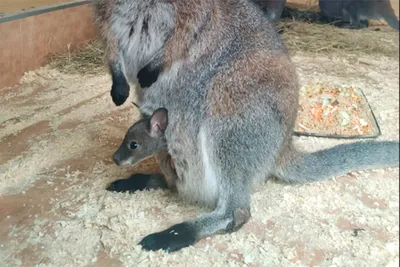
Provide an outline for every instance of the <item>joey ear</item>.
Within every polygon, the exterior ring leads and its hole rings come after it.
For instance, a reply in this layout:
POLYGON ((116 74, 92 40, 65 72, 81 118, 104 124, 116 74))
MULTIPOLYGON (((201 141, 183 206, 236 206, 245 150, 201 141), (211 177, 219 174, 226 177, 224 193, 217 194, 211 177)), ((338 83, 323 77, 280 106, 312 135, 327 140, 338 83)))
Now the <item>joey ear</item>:
POLYGON ((158 108, 152 115, 150 121, 150 135, 153 137, 157 137, 163 134, 167 127, 168 123, 168 111, 164 108, 158 108))

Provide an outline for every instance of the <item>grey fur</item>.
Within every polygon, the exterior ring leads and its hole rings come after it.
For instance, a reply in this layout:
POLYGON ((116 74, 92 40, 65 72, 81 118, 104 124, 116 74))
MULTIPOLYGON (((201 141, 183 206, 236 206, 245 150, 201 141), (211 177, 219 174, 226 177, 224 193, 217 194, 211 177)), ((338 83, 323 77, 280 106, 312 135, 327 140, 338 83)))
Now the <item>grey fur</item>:
POLYGON ((387 141, 381 142, 369 141, 338 145, 332 148, 322 150, 312 153, 302 153, 290 147, 286 157, 277 162, 276 168, 274 175, 279 178, 288 182, 309 182, 323 180, 321 179, 335 177, 347 174, 350 171, 357 171, 397 166, 399 163, 399 143, 387 141), (291 165, 286 165, 288 161, 291 165))
POLYGON ((360 20, 377 19, 385 19, 389 26, 396 30, 399 30, 399 21, 395 14, 393 9, 391 6, 390 0, 345 0, 341 1, 327 0, 319 0, 319 6, 323 14, 327 16, 332 18, 350 20, 350 24, 358 28, 360 27, 360 20))
MULTIPOLYGON (((96 20, 95 22, 101 37, 106 46, 106 55, 113 80, 113 85, 111 93, 114 103, 119 106, 125 102, 129 95, 129 83, 137 85, 137 75, 139 70, 150 63, 156 65, 162 61, 162 48, 166 40, 173 29, 173 11, 170 5, 162 1, 149 0, 139 1, 111 0, 92 0, 93 9, 96 20)), ((133 86, 138 90, 138 86, 133 86)))
MULTIPOLYGON (((250 197, 252 184, 262 182, 271 174, 290 182, 304 182, 321 180, 334 175, 339 175, 354 170, 395 166, 399 164, 399 144, 394 142, 374 142, 345 145, 311 154, 300 153, 290 144, 298 107, 298 85, 295 69, 278 34, 259 8, 245 0, 116 0, 109 6, 114 17, 111 28, 117 38, 125 67, 124 75, 134 78, 142 65, 156 58, 162 58, 164 68, 155 83, 141 93, 141 111, 149 115, 162 106, 168 110, 168 126, 165 133, 169 154, 173 157, 178 178, 175 183, 178 193, 186 199, 213 208, 212 212, 190 221, 175 225, 164 231, 147 236, 140 243, 144 249, 174 251, 193 244, 206 236, 238 230, 250 217, 250 197), (148 27, 156 45, 150 45, 150 40, 145 38, 140 42, 130 41, 128 18, 139 18, 146 14, 152 17, 148 27), (145 53, 138 55, 147 46, 145 53)), ((141 31, 135 29, 134 40, 141 40, 141 31)))

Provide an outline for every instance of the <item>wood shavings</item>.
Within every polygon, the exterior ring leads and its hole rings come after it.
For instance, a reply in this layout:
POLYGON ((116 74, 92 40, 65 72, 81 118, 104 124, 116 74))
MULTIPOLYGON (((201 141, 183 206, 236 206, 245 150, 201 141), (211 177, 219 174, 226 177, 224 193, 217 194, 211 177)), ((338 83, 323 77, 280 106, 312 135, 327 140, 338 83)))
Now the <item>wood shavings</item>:
MULTIPOLYGON (((0 221, 4 233, 1 237, 0 254, 4 266, 105 266, 193 266, 221 266, 244 267, 247 260, 249 266, 398 266, 399 202, 399 168, 377 172, 358 172, 356 180, 349 176, 339 177, 335 180, 306 185, 282 184, 273 179, 257 186, 251 202, 252 218, 238 232, 206 238, 194 246, 173 254, 158 252, 144 252, 137 244, 145 236, 196 216, 208 210, 183 202, 177 195, 166 190, 154 190, 132 194, 107 192, 103 189, 113 180, 128 176, 141 169, 122 169, 113 165, 110 158, 128 128, 139 115, 130 103, 126 107, 116 108, 107 95, 85 102, 95 95, 108 94, 110 81, 107 75, 90 77, 66 74, 47 68, 26 75, 29 84, 50 84, 42 91, 14 88, 7 99, 3 99, 0 106, 5 123, 0 127, 0 138, 17 133, 41 120, 50 120, 48 127, 51 132, 40 135, 22 155, 18 154, 4 165, 0 166, 1 211, 6 213, 5 219, 0 221), (369 201, 386 203, 381 210, 367 205, 369 201), (352 236, 354 227, 366 229, 357 237, 352 236), (370 197, 363 202, 357 198, 364 194, 370 197), (44 105, 50 108, 34 111, 44 105), (71 178, 64 179, 68 172, 71 178)), ((350 69, 338 61, 333 66, 342 72, 333 76, 334 69, 328 72, 323 69, 312 70, 313 64, 326 66, 331 63, 329 59, 302 57, 293 58, 303 82, 327 80, 338 83, 344 80, 363 89, 374 107, 379 107, 376 115, 385 114, 386 122, 381 125, 384 129, 382 139, 398 139, 398 63, 382 59, 367 70, 376 81, 375 85, 357 76, 347 79, 342 70, 350 69), (369 69, 390 65, 390 70, 386 72, 369 69), (377 91, 376 84, 382 84, 385 90, 377 91)), ((340 140, 309 138, 294 138, 298 147, 305 151, 314 151, 344 142, 340 140)), ((324 107, 328 106, 331 99, 325 95, 324 107)), ((146 171, 155 171, 149 162, 146 171)), ((12 143, 13 152, 19 143, 12 143)), ((25 146, 27 138, 20 138, 25 146)))

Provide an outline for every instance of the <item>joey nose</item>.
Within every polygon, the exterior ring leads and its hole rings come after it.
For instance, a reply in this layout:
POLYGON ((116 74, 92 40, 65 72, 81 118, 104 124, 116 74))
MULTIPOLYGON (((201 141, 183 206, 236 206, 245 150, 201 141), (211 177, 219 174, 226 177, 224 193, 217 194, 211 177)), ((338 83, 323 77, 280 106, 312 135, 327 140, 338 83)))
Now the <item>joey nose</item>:
POLYGON ((118 151, 114 153, 113 158, 114 163, 119 166, 120 164, 120 157, 118 151))

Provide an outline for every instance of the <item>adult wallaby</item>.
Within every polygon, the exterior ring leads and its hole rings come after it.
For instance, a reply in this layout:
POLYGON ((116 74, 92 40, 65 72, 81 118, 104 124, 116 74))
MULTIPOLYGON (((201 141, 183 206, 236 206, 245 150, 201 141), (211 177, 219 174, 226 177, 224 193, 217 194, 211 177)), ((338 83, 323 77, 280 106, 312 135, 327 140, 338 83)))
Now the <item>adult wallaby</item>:
POLYGON ((286 4, 286 0, 251 0, 254 2, 258 5, 266 12, 267 18, 271 21, 275 22, 279 21, 283 11, 286 4))
MULTIPOLYGON (((125 97, 126 86, 119 87, 127 80, 134 80, 143 68, 160 70, 158 77, 151 86, 139 92, 141 111, 149 115, 161 107, 168 109, 168 126, 164 132, 169 154, 173 157, 177 177, 175 186, 179 194, 189 200, 212 207, 213 211, 192 220, 177 224, 165 230, 145 237, 140 243, 145 250, 163 250, 171 252, 191 245, 207 236, 236 231, 250 219, 250 200, 252 184, 264 181, 270 174, 288 182, 307 182, 318 181, 353 171, 399 165, 399 142, 362 142, 342 145, 313 153, 302 153, 292 146, 291 138, 297 114, 299 89, 295 68, 279 36, 260 8, 246 0, 100 0, 94 1, 100 32, 109 48, 110 67, 116 93, 125 97)), ((135 187, 133 177, 127 186, 135 187)), ((154 183, 153 176, 148 176, 149 183, 154 183)))
POLYGON ((342 19, 349 21, 350 19, 350 25, 356 28, 360 28, 363 23, 368 27, 368 19, 379 19, 383 18, 393 29, 399 30, 399 21, 395 14, 393 9, 389 0, 345 0, 341 1, 325 0, 319 0, 319 6, 322 14, 329 18, 342 19))

